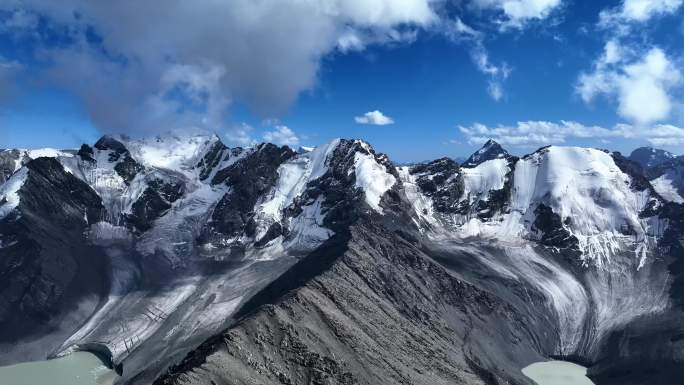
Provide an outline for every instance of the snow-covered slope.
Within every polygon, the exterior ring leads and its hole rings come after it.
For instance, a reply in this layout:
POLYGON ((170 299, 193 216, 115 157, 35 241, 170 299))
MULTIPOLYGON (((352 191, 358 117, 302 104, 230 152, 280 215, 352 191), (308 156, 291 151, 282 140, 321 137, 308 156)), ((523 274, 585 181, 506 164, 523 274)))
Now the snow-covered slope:
POLYGON ((6 181, 2 184, 0 184, 0 219, 2 219, 18 206, 20 198, 18 193, 25 181, 28 171, 27 169, 21 169, 16 172, 6 181))
POLYGON ((0 221, 13 211, 20 215, 22 196, 31 192, 21 190, 29 170, 24 166, 36 158, 47 156, 57 160, 65 173, 74 176, 93 191, 104 206, 103 215, 86 223, 85 240, 90 246, 103 248, 113 270, 100 280, 111 280, 110 292, 96 312, 55 349, 59 352, 90 344, 104 344, 114 363, 126 362, 132 374, 150 364, 141 356, 175 354, 224 327, 238 307, 303 256, 311 252, 335 234, 335 228, 342 228, 355 211, 383 214, 383 196, 397 181, 387 157, 376 154, 366 142, 338 139, 310 150, 297 153, 286 147, 262 144, 249 148, 228 148, 212 135, 171 135, 152 139, 133 140, 105 136, 92 146, 84 145, 77 151, 37 150, 13 152, 9 158, 11 177, 0 185, 0 221), (177 323, 179 319, 189 323, 180 329, 177 323), (216 279, 206 280, 207 273, 216 279), (206 270, 215 263, 215 270, 206 270))
MULTIPOLYGON (((653 239, 662 230, 655 219, 643 214, 648 207, 658 202, 648 189, 639 191, 632 187, 631 177, 620 169, 610 154, 600 150, 572 147, 548 147, 515 161, 509 161, 502 158, 486 161, 474 167, 461 169, 457 175, 463 182, 464 189, 460 198, 461 210, 455 213, 436 212, 434 220, 444 223, 447 232, 456 231, 464 236, 477 236, 515 242, 528 239, 545 243, 553 232, 561 232, 580 253, 581 263, 603 266, 614 253, 626 250, 638 252, 638 259, 646 258, 645 251, 655 245, 653 239), (559 218, 555 228, 548 228, 543 217, 559 218)), ((423 218, 426 211, 419 207, 415 208, 423 218)), ((407 183, 412 181, 402 172, 407 183)), ((430 198, 421 196, 416 202, 430 198)), ((430 195, 428 191, 423 191, 423 195, 430 195)))
POLYGON ((665 200, 677 203, 684 203, 684 158, 679 157, 650 168, 647 171, 647 175, 651 182, 654 188, 665 200))
MULTIPOLYGON (((631 187, 631 178, 619 169, 610 154, 595 149, 551 147, 520 160, 516 165, 513 192, 511 203, 511 211, 531 220, 530 216, 541 203, 550 206, 554 213, 559 216, 564 228, 579 241, 579 247, 586 262, 601 265, 607 261, 613 252, 633 243, 644 247, 648 246, 650 238, 655 235, 647 219, 642 218, 642 212, 653 198, 648 190, 634 191, 631 187)), ((526 230, 533 231, 529 226, 526 230)))

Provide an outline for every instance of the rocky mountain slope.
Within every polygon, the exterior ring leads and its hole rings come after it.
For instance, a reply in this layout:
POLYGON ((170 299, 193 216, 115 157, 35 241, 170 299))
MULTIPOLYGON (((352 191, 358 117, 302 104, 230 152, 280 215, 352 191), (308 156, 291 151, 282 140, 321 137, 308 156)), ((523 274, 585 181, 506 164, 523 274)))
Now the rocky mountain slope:
POLYGON ((645 169, 651 168, 672 160, 677 156, 667 151, 661 149, 657 149, 650 147, 641 147, 634 150, 629 156, 629 160, 636 162, 640 165, 645 169))
POLYGON ((684 370, 684 320, 681 307, 684 300, 683 205, 663 192, 660 176, 615 153, 585 148, 545 147, 518 159, 490 141, 462 166, 448 158, 400 168, 362 141, 336 140, 309 151, 263 144, 250 148, 228 148, 215 136, 169 136, 146 140, 104 138, 77 151, 11 150, 0 152, 0 363, 38 359, 80 348, 99 352, 120 372, 120 384, 358 384, 399 383, 530 384, 519 369, 545 357, 565 356, 588 364, 597 384, 651 383, 674 384, 684 370))
POLYGON ((684 203, 684 158, 678 157, 650 168, 646 170, 646 176, 650 179, 651 183, 658 193, 666 200, 678 203, 684 203))

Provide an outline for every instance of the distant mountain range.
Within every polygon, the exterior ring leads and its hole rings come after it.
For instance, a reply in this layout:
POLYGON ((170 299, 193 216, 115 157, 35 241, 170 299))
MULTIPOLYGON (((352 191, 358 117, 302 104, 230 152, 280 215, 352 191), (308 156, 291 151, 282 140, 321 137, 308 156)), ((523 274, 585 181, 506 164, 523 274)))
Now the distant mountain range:
POLYGON ((673 154, 664 150, 647 147, 641 147, 636 149, 630 154, 629 159, 639 164, 646 169, 657 166, 672 160, 677 157, 673 154))
POLYGON ((399 167, 364 141, 339 139, 312 149, 294 150, 265 143, 248 148, 229 148, 215 136, 167 136, 144 141, 107 137, 77 150, 0 150, 0 365, 42 359, 77 349, 96 351, 119 373, 118 384, 532 384, 519 369, 544 358, 560 357, 585 363, 597 384, 679 384, 684 376, 684 185, 682 160, 662 150, 638 149, 627 158, 616 152, 588 148, 547 146, 519 158, 491 140, 461 164, 448 158, 399 167))

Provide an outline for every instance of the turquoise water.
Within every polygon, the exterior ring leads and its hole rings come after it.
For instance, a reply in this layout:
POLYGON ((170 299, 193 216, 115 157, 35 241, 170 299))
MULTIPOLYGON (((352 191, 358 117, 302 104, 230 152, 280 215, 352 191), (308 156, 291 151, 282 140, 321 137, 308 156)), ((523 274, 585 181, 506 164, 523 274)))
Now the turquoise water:
POLYGON ((10 366, 0 367, 0 385, 112 385, 116 377, 115 372, 105 367, 97 357, 87 352, 75 352, 67 356, 51 360, 25 363, 10 366))
POLYGON ((522 370, 523 374, 535 381, 539 385, 595 385, 590 379, 586 377, 587 369, 579 365, 573 363, 562 361, 549 361, 545 362, 539 362, 528 366, 522 370))

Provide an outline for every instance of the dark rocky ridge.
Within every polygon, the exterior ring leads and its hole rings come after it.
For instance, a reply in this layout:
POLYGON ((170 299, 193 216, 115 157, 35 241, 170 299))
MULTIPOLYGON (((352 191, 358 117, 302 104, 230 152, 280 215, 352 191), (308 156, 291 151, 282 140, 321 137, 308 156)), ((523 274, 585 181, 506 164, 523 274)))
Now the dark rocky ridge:
POLYGON ((37 339, 44 351, 54 350, 70 330, 60 330, 62 320, 83 309, 74 310, 77 303, 90 303, 86 307, 98 304, 86 301, 90 296, 101 297, 107 294, 107 261, 86 245, 82 235, 88 223, 97 221, 105 215, 99 196, 84 183, 65 171, 60 163, 52 158, 38 158, 27 163, 28 175, 19 192, 21 199, 18 209, 0 221, 0 233, 4 247, 0 248, 0 329, 0 351, 30 335, 40 336, 50 331, 50 339, 37 339))
POLYGON ((528 383, 517 369, 535 357, 536 341, 530 340, 524 315, 496 297, 463 281, 415 247, 414 243, 382 228, 367 223, 353 226, 346 239, 333 238, 313 255, 296 265, 292 276, 285 275, 269 287, 263 305, 248 310, 244 319, 223 334, 207 341, 167 374, 156 381, 155 385, 186 384, 311 384, 400 384, 469 384, 528 383), (315 274, 310 279, 290 284, 293 277, 311 276, 311 268, 315 274), (325 269, 313 267, 325 261, 325 269), (491 361, 495 355, 496 367, 491 361))
POLYGON ((228 156, 230 156, 230 150, 219 140, 214 143, 206 154, 196 166, 201 169, 200 178, 202 180, 206 180, 217 165, 228 156))
MULTIPOLYGON (((259 198, 274 186, 278 178, 277 169, 281 164, 294 156, 295 152, 286 146, 280 147, 268 143, 259 145, 251 152, 238 161, 216 173, 211 182, 214 185, 226 183, 231 189, 218 203, 212 212, 212 219, 202 235, 203 239, 217 243, 221 243, 245 233, 249 236, 253 236, 255 228, 253 209, 259 198)), ((215 151, 220 147, 214 147, 211 151, 215 151)), ((209 164, 215 164, 211 160, 209 164)), ((235 247, 241 247, 237 243, 235 247)))
POLYGON ((183 194, 185 186, 181 181, 166 181, 159 179, 155 179, 149 182, 148 186, 132 206, 132 213, 126 217, 129 224, 137 230, 141 232, 151 229, 154 220, 162 216, 172 207, 172 203, 179 199, 183 194))
POLYGON ((0 184, 4 183, 14 172, 16 167, 16 162, 21 160, 22 154, 17 150, 0 150, 0 184))
POLYGON ((433 199, 435 210, 444 213, 451 213, 462 212, 463 208, 459 202, 464 190, 463 179, 460 174, 460 167, 456 162, 448 158, 442 158, 434 161, 410 167, 409 172, 416 175, 416 181, 418 185, 425 194, 433 199))

